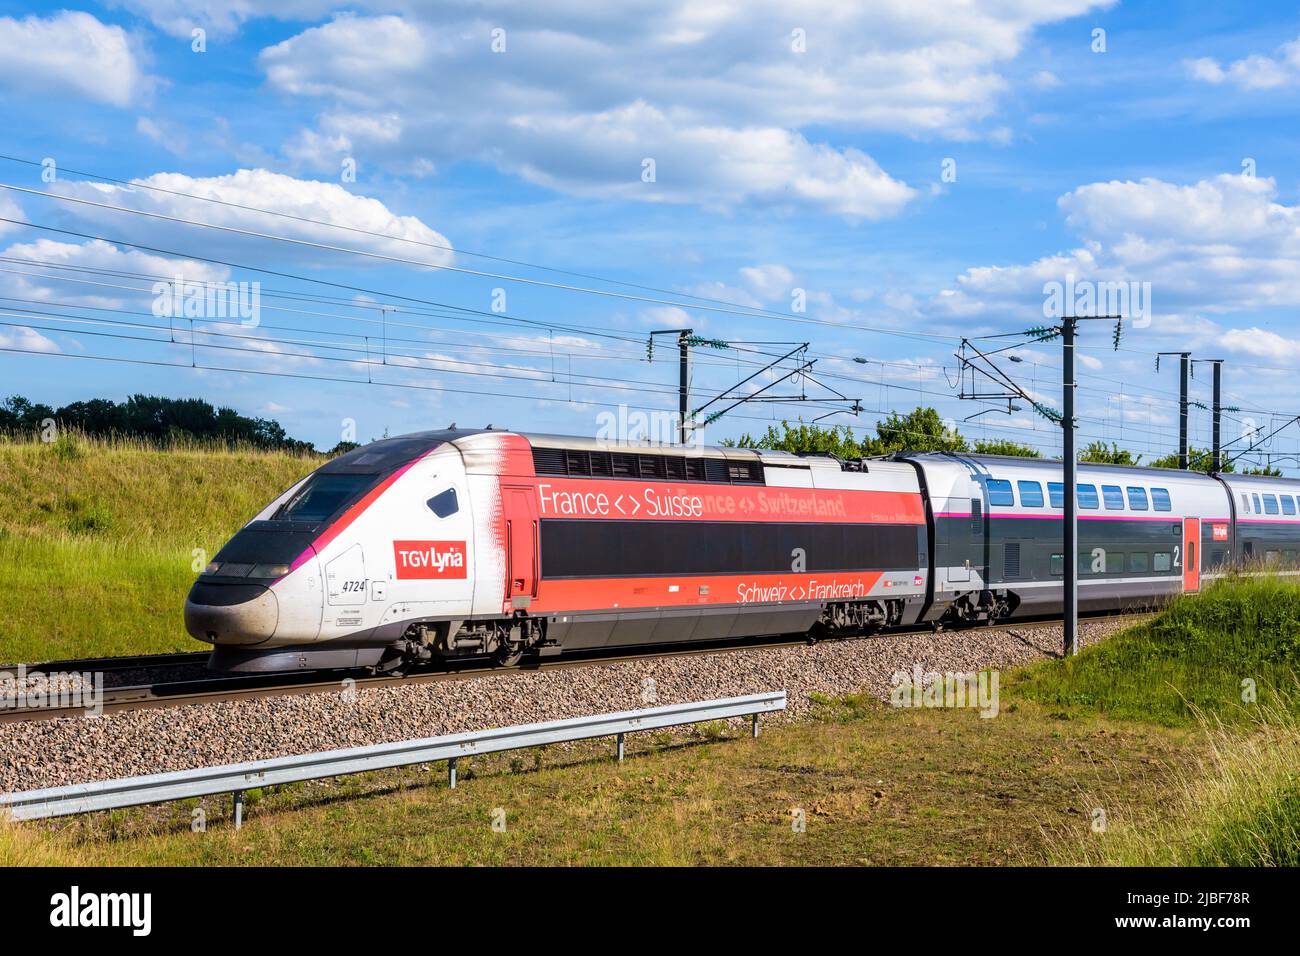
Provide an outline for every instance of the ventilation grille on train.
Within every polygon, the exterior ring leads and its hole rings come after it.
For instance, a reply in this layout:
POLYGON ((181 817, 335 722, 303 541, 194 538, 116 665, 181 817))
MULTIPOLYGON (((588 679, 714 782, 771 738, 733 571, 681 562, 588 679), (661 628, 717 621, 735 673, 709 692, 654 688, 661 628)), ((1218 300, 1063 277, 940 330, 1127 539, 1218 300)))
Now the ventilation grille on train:
POLYGON ((536 447, 532 449, 536 474, 578 477, 605 477, 763 484, 765 479, 760 461, 735 461, 719 458, 697 458, 675 455, 576 450, 536 447))
POLYGON ((1008 578, 1019 577, 1021 572, 1020 567, 1020 542, 1004 544, 1004 576, 1008 578))

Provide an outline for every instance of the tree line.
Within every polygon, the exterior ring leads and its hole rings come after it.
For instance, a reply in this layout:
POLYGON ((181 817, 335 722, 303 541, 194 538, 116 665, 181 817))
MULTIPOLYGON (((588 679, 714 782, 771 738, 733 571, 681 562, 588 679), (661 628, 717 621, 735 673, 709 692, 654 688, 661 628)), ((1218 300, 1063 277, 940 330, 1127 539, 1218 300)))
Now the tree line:
MULTIPOLYGON (((882 456, 902 451, 929 452, 964 452, 1034 458, 1043 457, 1037 449, 1006 439, 968 441, 956 427, 945 423, 933 407, 918 407, 908 414, 891 413, 885 420, 877 420, 875 437, 857 437, 847 425, 824 427, 803 422, 771 424, 761 436, 746 433, 733 440, 724 440, 723 445, 787 451, 797 453, 829 454, 844 460, 882 456)), ((1136 455, 1112 442, 1094 441, 1080 449, 1078 461, 1090 463, 1135 466, 1142 464, 1142 455, 1136 455)), ((1209 471, 1212 456, 1210 450, 1193 448, 1188 451, 1191 470, 1209 471)), ((1177 468, 1179 464, 1177 451, 1150 461, 1150 467, 1177 468)), ((1247 468, 1243 473, 1281 476, 1277 468, 1247 468)), ((1220 471, 1233 472, 1236 468, 1230 461, 1220 471)))
POLYGON ((60 429, 72 429, 93 437, 124 437, 142 440, 161 446, 192 440, 251 445, 261 449, 294 452, 316 452, 312 443, 291 438, 277 420, 246 417, 227 407, 216 407, 201 399, 173 399, 136 393, 120 403, 105 399, 79 401, 58 408, 42 403, 35 403, 22 396, 10 396, 0 406, 0 431, 41 431, 50 420, 60 429))

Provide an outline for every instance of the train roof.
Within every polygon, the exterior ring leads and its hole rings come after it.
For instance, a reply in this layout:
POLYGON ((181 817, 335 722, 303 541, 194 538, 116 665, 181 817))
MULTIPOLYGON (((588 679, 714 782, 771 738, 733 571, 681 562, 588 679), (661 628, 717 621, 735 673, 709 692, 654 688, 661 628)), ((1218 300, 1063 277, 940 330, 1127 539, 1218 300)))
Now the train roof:
MULTIPOLYGON (((1063 465, 1062 459, 956 452, 904 452, 896 453, 890 457, 901 460, 942 460, 987 466, 996 465, 1046 469, 1059 471, 1063 465)), ((1144 474, 1152 478, 1173 478, 1214 480, 1214 476, 1200 471, 1140 465, 1120 465, 1103 463, 1079 462, 1079 467, 1093 473, 1132 474, 1144 474)), ((1220 473, 1218 477, 1232 483, 1240 481, 1266 483, 1271 482, 1300 483, 1300 478, 1293 478, 1232 473, 1220 473)))
MULTIPOLYGON (((889 456, 901 460, 942 461, 981 466, 997 466, 1047 470, 1059 473, 1063 467, 1063 459, 956 452, 912 452, 902 451, 889 456)), ((1079 467, 1093 473, 1123 475, 1146 474, 1153 478, 1172 479, 1176 478, 1214 480, 1211 476, 1203 472, 1161 467, 1085 462, 1079 462, 1079 467)))

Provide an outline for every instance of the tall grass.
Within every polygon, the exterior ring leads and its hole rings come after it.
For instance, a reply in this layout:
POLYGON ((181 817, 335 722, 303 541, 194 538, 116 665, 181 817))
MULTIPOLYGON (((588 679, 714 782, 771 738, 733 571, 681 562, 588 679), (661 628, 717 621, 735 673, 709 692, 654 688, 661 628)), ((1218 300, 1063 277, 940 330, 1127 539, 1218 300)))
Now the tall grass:
MULTIPOLYGON (((1272 576, 1235 576, 1217 581, 1200 594, 1180 596, 1156 617, 1074 657, 1038 667, 1015 677, 1008 689, 1064 711, 1083 710, 1115 717, 1153 721, 1172 726, 1195 725, 1197 712, 1207 712, 1224 721, 1251 720, 1255 702, 1267 704, 1280 687, 1289 687, 1300 664, 1300 586, 1291 579, 1272 576)), ((1294 695, 1285 694, 1276 699, 1291 707, 1298 705, 1294 695)))
POLYGON ((0 443, 0 528, 15 533, 46 535, 69 534, 194 548, 230 533, 263 508, 268 501, 322 462, 321 458, 194 442, 181 443, 162 449, 138 440, 89 438, 64 431, 55 442, 9 436, 0 443))
POLYGON ((1288 577, 1234 576, 1217 581, 1200 595, 1180 597, 1154 618, 1069 660, 1039 664, 1016 676, 1007 686, 1012 695, 1023 695, 1060 708, 1060 717, 1077 711, 1198 728, 1194 760, 1176 772, 1173 801, 1164 813, 1139 815, 1117 808, 1105 833, 1086 835, 1082 842, 1061 837, 1048 855, 1052 861, 1108 865, 1171 865, 1226 866, 1300 865, 1300 680, 1300 585, 1288 577))
POLYGON ((1058 838, 1048 855, 1052 863, 1132 866, 1300 866, 1300 723, 1295 708, 1278 701, 1257 710, 1251 725, 1227 725, 1210 715, 1199 714, 1206 747, 1189 768, 1179 771, 1174 803, 1166 814, 1154 820, 1119 819, 1116 825, 1099 834, 1088 834, 1081 843, 1058 838))
POLYGON ((205 649, 186 635, 181 617, 185 595, 197 571, 231 535, 281 492, 320 464, 321 458, 199 442, 182 442, 163 448, 133 439, 98 439, 65 432, 49 444, 29 436, 0 436, 0 663, 33 662, 58 658, 205 649))

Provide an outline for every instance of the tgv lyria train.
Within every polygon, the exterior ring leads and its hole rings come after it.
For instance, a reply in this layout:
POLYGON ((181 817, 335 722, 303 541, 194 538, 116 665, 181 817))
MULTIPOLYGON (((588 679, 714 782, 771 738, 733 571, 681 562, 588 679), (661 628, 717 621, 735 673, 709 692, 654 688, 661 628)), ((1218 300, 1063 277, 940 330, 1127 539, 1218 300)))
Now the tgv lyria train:
MULTIPOLYGON (((832 637, 916 624, 957 625, 1056 612, 1062 604, 1062 467, 1055 461, 957 454, 908 454, 858 461, 725 447, 614 446, 592 440, 487 430, 446 430, 381 440, 331 460, 272 502, 225 545, 195 583, 184 608, 189 633, 214 645, 213 668, 235 671, 404 666, 413 662, 486 656, 502 663, 596 648, 690 643, 792 633, 832 637)), ((1295 567, 1300 546, 1300 481, 1086 464, 1079 468, 1079 595, 1084 611, 1149 605, 1168 595, 1195 590, 1230 566, 1256 561, 1295 567)))

